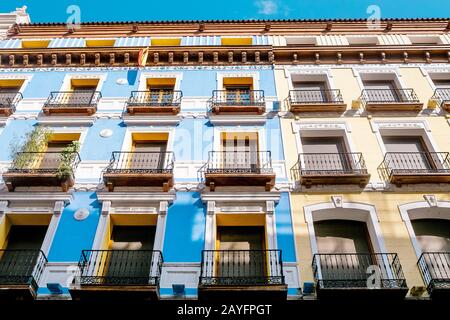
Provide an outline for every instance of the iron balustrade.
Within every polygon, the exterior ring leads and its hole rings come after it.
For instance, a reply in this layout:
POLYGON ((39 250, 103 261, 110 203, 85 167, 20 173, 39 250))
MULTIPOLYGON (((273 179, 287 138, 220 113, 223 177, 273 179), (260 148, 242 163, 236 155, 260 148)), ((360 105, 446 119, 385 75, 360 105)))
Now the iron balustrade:
POLYGON ((367 174, 367 171, 364 159, 361 153, 300 153, 298 159, 298 163, 301 176, 316 175, 321 175, 326 176, 331 175, 354 174, 367 174))
POLYGON ((290 90, 289 93, 288 100, 291 105, 306 104, 340 104, 344 103, 343 98, 341 93, 339 89, 330 90, 326 90, 318 89, 314 90, 302 89, 301 90, 297 89, 298 90, 290 90))
POLYGON ((271 285, 285 285, 285 280, 282 262, 282 254, 281 250, 203 250, 202 254, 201 269, 201 273, 199 281, 200 285, 210 286, 271 285))
POLYGON ((414 90, 412 89, 363 89, 361 95, 360 100, 363 104, 374 103, 378 104, 401 103, 420 103, 420 102, 414 90))
POLYGON ((148 286, 158 286, 162 269, 163 259, 161 251, 147 250, 83 250, 81 256, 79 263, 80 274, 75 280, 80 285, 117 286, 133 286, 137 285, 148 286))
POLYGON ((227 174, 244 173, 254 173, 258 174, 265 173, 272 173, 273 171, 270 151, 210 151, 206 168, 206 173, 223 173, 227 174))
POLYGON ((132 91, 130 96, 127 102, 127 106, 132 107, 138 106, 157 107, 162 107, 166 106, 169 107, 180 106, 182 98, 182 91, 172 90, 148 90, 146 91, 132 91))
POLYGON ((445 104, 446 104, 450 103, 450 88, 437 88, 434 93, 432 97, 432 99, 433 99, 439 102, 441 107, 445 104))
POLYGON ((10 109, 14 112, 17 105, 23 98, 23 97, 22 93, 14 91, 10 91, 12 92, 0 92, 0 108, 3 109, 10 109))
POLYGON ((325 289, 362 288, 406 288, 406 282, 398 256, 394 253, 359 253, 351 254, 344 253, 340 254, 315 254, 313 258, 312 267, 315 280, 318 286, 325 289))
POLYGON ((8 171, 10 173, 57 173, 59 169, 66 169, 67 165, 73 174, 81 160, 79 154, 76 152, 65 153, 48 151, 50 152, 18 152, 15 157, 8 171))
POLYGON ((263 90, 214 90, 212 97, 210 101, 212 107, 235 106, 256 106, 265 107, 265 98, 263 90))
POLYGON ((404 153, 396 152, 387 152, 381 165, 381 167, 385 172, 388 177, 399 174, 407 174, 411 175, 418 174, 450 174, 450 157, 448 152, 402 152, 404 153))
POLYGON ((44 269, 47 263, 47 259, 44 253, 40 250, 10 250, 0 250, 0 286, 17 285, 29 285, 36 291, 44 269))
POLYGON ((93 90, 77 90, 75 91, 65 91, 51 92, 47 100, 44 105, 44 108, 96 108, 99 101, 101 97, 101 92, 93 90))
POLYGON ((173 171, 175 158, 173 152, 157 152, 137 151, 132 152, 113 152, 110 162, 106 170, 107 173, 172 173, 173 171))
POLYGON ((420 257, 417 263, 422 275, 424 281, 427 286, 427 290, 430 294, 434 289, 450 289, 450 252, 424 252, 420 257))

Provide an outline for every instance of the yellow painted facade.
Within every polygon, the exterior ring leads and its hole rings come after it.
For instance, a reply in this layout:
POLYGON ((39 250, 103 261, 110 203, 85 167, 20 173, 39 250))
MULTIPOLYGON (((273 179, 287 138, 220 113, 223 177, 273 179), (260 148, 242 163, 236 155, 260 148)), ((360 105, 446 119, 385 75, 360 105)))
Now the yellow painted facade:
MULTIPOLYGON (((405 223, 401 216, 399 205, 424 201, 424 195, 433 193, 438 201, 450 201, 450 187, 440 186, 442 189, 428 190, 424 187, 409 186, 388 191, 355 189, 351 191, 344 188, 328 186, 323 188, 302 188, 291 193, 291 204, 300 278, 302 282, 314 282, 312 266, 313 257, 310 236, 305 218, 305 206, 332 202, 331 196, 341 196, 344 203, 360 203, 374 206, 387 252, 397 253, 409 288, 424 285, 417 263, 418 259, 405 223)), ((347 112, 332 114, 328 113, 318 114, 311 113, 290 115, 281 118, 287 172, 296 167, 299 152, 298 147, 299 133, 294 130, 295 124, 304 122, 313 123, 345 122, 349 130, 346 134, 352 145, 352 152, 362 152, 367 169, 371 176, 370 183, 384 182, 378 168, 385 156, 371 124, 380 121, 424 121, 428 126, 428 135, 438 152, 450 152, 450 123, 445 115, 430 116, 425 114, 412 115, 408 113, 377 114, 377 113, 355 115, 351 109, 353 101, 359 98, 362 89, 354 68, 336 66, 328 69, 334 89, 339 89, 347 106, 347 112)), ((404 88, 413 88, 425 109, 434 90, 420 67, 399 67, 397 74, 404 88)), ((288 98, 290 86, 289 68, 276 68, 275 73, 277 94, 283 111, 289 111, 288 98)), ((295 176, 291 174, 290 183, 295 186, 295 176)))

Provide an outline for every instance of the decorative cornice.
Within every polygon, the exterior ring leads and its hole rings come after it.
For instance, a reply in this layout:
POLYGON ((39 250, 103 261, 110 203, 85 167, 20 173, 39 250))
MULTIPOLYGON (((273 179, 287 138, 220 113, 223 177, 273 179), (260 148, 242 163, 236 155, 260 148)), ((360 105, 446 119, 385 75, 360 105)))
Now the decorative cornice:
MULTIPOLYGON (((369 64, 386 64, 399 63, 403 64, 418 63, 450 63, 450 45, 413 46, 415 45, 358 47, 352 46, 313 46, 292 46, 285 47, 263 46, 227 47, 222 46, 188 47, 154 47, 150 49, 146 66, 221 66, 270 65, 274 64, 286 65, 369 64)), ((137 47, 101 47, 91 48, 0 49, 0 68, 16 68, 21 69, 47 67, 71 68, 126 67, 138 67, 137 59, 141 48, 137 47)))
POLYGON ((59 201, 70 202, 73 198, 70 193, 46 192, 2 192, 0 195, 0 201, 42 201, 46 202, 53 201, 59 201))

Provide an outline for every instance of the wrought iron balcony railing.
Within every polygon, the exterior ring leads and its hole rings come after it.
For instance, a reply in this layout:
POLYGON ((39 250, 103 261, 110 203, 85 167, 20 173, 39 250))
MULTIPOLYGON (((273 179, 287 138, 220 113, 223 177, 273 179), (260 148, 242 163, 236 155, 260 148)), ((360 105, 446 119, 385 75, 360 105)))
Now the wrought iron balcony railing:
POLYGON ((4 286, 29 285, 35 292, 38 288, 38 285, 47 262, 47 259, 44 253, 40 250, 0 250, 0 287, 4 286))
POLYGON ((427 286, 427 291, 431 294, 434 290, 439 289, 445 289, 450 290, 450 252, 424 252, 420 257, 417 263, 422 275, 424 281, 427 286))
POLYGON ((24 174, 31 173, 35 174, 42 173, 52 173, 57 174, 60 169, 68 170, 73 174, 80 161, 79 153, 75 152, 64 154, 61 152, 18 152, 16 156, 7 172, 10 173, 19 173, 24 174))
POLYGON ((113 152, 109 165, 106 169, 106 173, 142 173, 140 174, 149 173, 172 173, 173 171, 175 158, 173 152, 157 152, 135 151, 133 152, 113 152))
POLYGON ((450 88, 437 88, 435 91, 433 96, 431 98, 439 102, 440 106, 443 107, 446 105, 450 104, 450 88))
POLYGON ((93 90, 77 90, 75 91, 67 91, 51 92, 47 100, 44 105, 44 110, 45 108, 54 109, 80 109, 91 108, 96 109, 98 103, 101 97, 101 92, 93 90))
POLYGON ((222 173, 226 174, 247 173, 254 173, 258 174, 267 173, 272 173, 273 171, 270 151, 210 151, 206 168, 206 173, 222 173))
POLYGON ((285 285, 285 280, 283 270, 281 250, 204 250, 202 254, 201 271, 199 282, 201 286, 241 286, 264 285, 285 285))
POLYGON ((340 104, 344 103, 340 90, 336 89, 332 90, 324 90, 318 89, 314 90, 302 89, 301 90, 297 89, 298 90, 290 90, 288 98, 290 105, 309 104, 340 104))
POLYGON ((406 281, 397 254, 389 253, 370 253, 344 254, 315 254, 313 258, 312 267, 315 280, 319 289, 349 289, 356 288, 383 289, 406 288, 406 281), (375 274, 375 278, 369 277, 375 274))
POLYGON ((134 286, 138 285, 145 286, 158 286, 160 278, 163 261, 162 253, 160 251, 144 250, 83 250, 79 261, 80 275, 75 280, 79 285, 106 286, 134 286))
POLYGON ((148 90, 146 91, 132 91, 127 103, 127 106, 132 107, 139 107, 143 106, 152 107, 169 107, 180 106, 182 98, 182 91, 172 90, 148 90))
POLYGON ((212 107, 236 106, 243 106, 241 107, 252 106, 252 107, 256 106, 265 107, 265 98, 263 90, 214 90, 210 101, 212 107))
POLYGON ((420 103, 420 102, 414 90, 412 89, 363 89, 360 99, 361 102, 366 105, 371 103, 378 104, 405 103, 420 103))
POLYGON ((22 94, 19 92, 14 91, 12 92, 0 92, 0 109, 5 110, 7 109, 11 111, 8 113, 13 113, 15 110, 17 105, 23 98, 22 94))
POLYGON ((367 170, 362 153, 301 153, 299 155, 298 162, 301 176, 316 175, 320 175, 327 176, 331 175, 356 174, 367 174, 367 170))
POLYGON ((388 178, 394 175, 431 175, 435 174, 450 175, 450 158, 449 153, 445 152, 402 152, 404 153, 396 152, 387 152, 380 167, 384 171, 388 178))

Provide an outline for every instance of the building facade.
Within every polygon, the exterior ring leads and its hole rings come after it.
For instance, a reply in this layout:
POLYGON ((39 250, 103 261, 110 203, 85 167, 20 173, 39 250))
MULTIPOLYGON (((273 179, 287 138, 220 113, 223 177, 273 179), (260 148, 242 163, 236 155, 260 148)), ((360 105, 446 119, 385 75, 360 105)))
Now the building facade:
POLYGON ((1 298, 54 299, 218 299, 231 296, 277 299, 324 299, 356 295, 396 298, 438 298, 450 291, 450 137, 450 23, 444 19, 386 20, 374 25, 361 20, 137 22, 133 23, 33 24, 26 20, 12 22, 0 44, 0 166, 2 174, 0 197, 0 276, 1 298))

